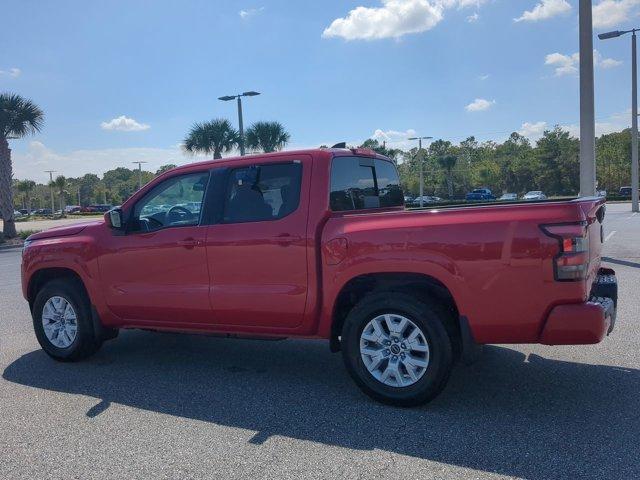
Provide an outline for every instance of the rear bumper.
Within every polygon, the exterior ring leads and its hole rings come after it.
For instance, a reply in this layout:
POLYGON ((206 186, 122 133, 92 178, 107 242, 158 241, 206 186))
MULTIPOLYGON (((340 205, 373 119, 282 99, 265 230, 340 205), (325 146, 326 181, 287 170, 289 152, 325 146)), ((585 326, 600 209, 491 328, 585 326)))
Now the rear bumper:
POLYGON ((548 317, 540 338, 540 343, 548 345, 568 345, 591 344, 599 343, 607 335, 612 331, 615 325, 617 302, 617 282, 614 270, 606 269, 601 269, 597 278, 594 283, 589 301, 578 304, 559 305, 553 308, 548 317))

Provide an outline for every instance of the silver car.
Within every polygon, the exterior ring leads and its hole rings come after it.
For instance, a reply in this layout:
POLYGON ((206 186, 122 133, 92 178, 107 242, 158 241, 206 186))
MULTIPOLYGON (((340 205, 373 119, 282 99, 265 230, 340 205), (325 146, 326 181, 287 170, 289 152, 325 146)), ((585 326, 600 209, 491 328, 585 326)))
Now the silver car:
POLYGON ((522 198, 524 199, 522 200, 546 200, 547 196, 541 191, 530 191, 525 194, 522 198))

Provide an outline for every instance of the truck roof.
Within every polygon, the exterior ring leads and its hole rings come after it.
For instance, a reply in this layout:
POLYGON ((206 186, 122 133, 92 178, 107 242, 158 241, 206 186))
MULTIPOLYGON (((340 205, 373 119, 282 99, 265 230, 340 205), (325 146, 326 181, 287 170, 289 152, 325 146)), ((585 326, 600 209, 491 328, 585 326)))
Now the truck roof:
POLYGON ((285 156, 302 155, 311 155, 315 158, 329 160, 334 157, 339 156, 365 156, 390 161, 389 158, 369 149, 361 148, 316 148, 312 149, 304 149, 266 153, 249 154, 244 156, 227 157, 222 159, 215 159, 200 161, 179 166, 169 171, 173 172, 180 170, 189 170, 204 166, 223 165, 232 164, 241 161, 267 159, 285 156))

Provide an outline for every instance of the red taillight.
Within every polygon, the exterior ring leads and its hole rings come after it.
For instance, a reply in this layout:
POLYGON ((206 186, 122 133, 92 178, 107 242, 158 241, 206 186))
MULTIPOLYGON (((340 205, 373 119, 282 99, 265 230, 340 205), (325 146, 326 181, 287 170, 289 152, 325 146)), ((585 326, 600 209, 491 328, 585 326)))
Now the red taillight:
POLYGON ((372 157, 376 157, 376 153, 373 149, 358 147, 360 148, 355 148, 351 149, 352 153, 355 155, 372 157))
POLYGON ((558 240, 560 251, 554 258, 554 268, 556 280, 563 281, 577 281, 585 279, 587 275, 589 264, 589 241, 586 221, 577 223, 549 225, 541 225, 543 233, 558 240))

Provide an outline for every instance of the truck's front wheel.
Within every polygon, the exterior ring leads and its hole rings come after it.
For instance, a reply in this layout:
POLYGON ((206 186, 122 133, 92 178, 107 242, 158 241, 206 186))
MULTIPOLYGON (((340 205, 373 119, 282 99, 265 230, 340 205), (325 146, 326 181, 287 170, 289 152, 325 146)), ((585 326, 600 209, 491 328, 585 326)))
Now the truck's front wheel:
POLYGON ((75 282, 62 280, 54 280, 47 283, 37 294, 33 305, 32 312, 35 333, 38 341, 45 352, 55 359, 63 361, 70 361, 82 359, 92 354, 100 348, 102 342, 95 334, 92 321, 89 301, 75 282))
POLYGON ((348 371, 358 386, 371 397, 384 403, 401 406, 413 406, 428 402, 440 393, 448 379, 452 364, 452 352, 451 341, 443 324, 447 312, 436 304, 428 304, 406 294, 391 292, 369 295, 356 305, 347 316, 342 332, 342 345, 343 357, 348 371))

